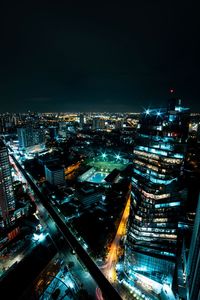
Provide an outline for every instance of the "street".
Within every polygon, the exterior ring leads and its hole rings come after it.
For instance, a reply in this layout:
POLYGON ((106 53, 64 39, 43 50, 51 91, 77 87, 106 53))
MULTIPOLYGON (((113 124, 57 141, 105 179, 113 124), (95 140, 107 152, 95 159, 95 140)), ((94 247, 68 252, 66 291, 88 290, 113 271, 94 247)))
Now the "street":
POLYGON ((105 264, 102 267, 101 265, 101 270, 111 283, 114 283, 117 279, 116 269, 116 265, 118 261, 119 256, 120 242, 121 238, 125 235, 126 231, 126 227, 129 214, 130 210, 130 202, 131 196, 129 196, 123 213, 120 223, 118 227, 116 235, 111 245, 105 264))

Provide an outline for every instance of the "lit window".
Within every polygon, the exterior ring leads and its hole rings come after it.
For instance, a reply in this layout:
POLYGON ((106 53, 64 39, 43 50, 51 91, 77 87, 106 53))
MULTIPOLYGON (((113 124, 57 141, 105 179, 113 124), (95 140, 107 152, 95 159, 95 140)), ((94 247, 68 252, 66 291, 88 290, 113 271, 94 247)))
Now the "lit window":
POLYGON ((135 219, 139 221, 142 221, 142 217, 141 217, 137 215, 135 215, 135 219))
POLYGON ((168 222, 168 218, 156 218, 152 220, 154 221, 152 222, 168 222))
POLYGON ((159 199, 163 199, 171 197, 170 196, 169 192, 168 194, 156 195, 155 195, 151 193, 147 193, 146 191, 142 190, 141 192, 147 197, 153 199, 157 199, 155 200, 159 199))
POLYGON ((167 203, 157 204, 156 203, 155 208, 170 207, 175 207, 180 205, 180 202, 170 202, 172 203, 167 203))

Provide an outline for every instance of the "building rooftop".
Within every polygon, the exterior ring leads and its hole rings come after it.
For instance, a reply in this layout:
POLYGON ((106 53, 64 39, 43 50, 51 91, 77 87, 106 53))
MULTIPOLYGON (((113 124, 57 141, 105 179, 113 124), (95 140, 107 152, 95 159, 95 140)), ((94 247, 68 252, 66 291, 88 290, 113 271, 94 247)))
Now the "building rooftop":
POLYGON ((104 179, 106 182, 113 183, 116 178, 120 173, 120 171, 119 170, 115 168, 110 174, 109 173, 105 179, 104 179))
POLYGON ((46 169, 47 167, 50 171, 54 172, 53 171, 63 170, 65 169, 61 166, 57 165, 46 165, 46 169))

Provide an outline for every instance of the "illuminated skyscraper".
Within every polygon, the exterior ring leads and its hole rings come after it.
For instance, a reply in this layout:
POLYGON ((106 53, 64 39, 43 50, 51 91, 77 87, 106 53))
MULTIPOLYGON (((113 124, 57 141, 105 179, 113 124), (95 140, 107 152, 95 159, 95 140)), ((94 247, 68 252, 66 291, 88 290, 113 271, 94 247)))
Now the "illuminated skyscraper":
POLYGON ((189 116, 189 109, 182 107, 180 100, 172 99, 166 109, 155 109, 147 110, 142 115, 138 127, 136 143, 134 150, 132 187, 132 199, 125 250, 125 259, 124 263, 125 271, 129 278, 147 278, 162 284, 165 283, 171 286, 175 265, 177 246, 178 223, 182 205, 184 204, 184 191, 181 191, 179 183, 179 177, 181 173, 184 159, 185 147, 188 132, 189 116))
POLYGON ((12 180, 10 166, 9 161, 8 152, 7 148, 2 140, 0 138, 0 226, 5 226, 9 224, 10 222, 10 217, 15 209, 15 202, 13 190, 12 180))
POLYGON ((34 135, 33 132, 33 128, 30 126, 26 126, 28 127, 22 127, 17 129, 18 136, 19 142, 19 146, 22 148, 26 148, 32 146, 33 146, 33 139, 34 135))
POLYGON ((193 300, 200 299, 200 194, 197 208, 196 213, 192 238, 190 246, 189 254, 188 258, 186 271, 187 281, 187 299, 189 300, 193 300))

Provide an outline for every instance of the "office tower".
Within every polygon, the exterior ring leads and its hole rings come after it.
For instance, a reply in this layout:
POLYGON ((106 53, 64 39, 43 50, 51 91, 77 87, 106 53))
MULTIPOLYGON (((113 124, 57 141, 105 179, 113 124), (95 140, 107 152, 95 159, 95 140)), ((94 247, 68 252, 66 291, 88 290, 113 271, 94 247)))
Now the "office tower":
POLYGON ((4 122, 3 115, 1 115, 0 118, 0 133, 3 133, 4 131, 4 122))
POLYGON ((151 109, 142 114, 138 126, 136 144, 134 151, 132 187, 132 198, 125 251, 125 255, 124 266, 126 274, 129 278, 146 278, 162 284, 165 283, 171 287, 176 258, 178 225, 181 208, 184 203, 184 192, 180 190, 179 183, 179 177, 182 170, 185 152, 185 143, 188 134, 189 114, 189 109, 182 107, 180 100, 171 99, 166 109, 151 109))
POLYGON ((85 115, 84 114, 80 114, 80 127, 83 127, 85 123, 85 115))
POLYGON ((15 114, 5 113, 7 114, 2 114, 0 117, 0 132, 3 133, 11 133, 15 132, 15 128, 19 120, 18 116, 19 115, 15 114))
POLYGON ((124 120, 117 120, 115 123, 115 128, 118 129, 122 129, 123 127, 124 120))
POLYGON ((18 137, 19 141, 19 145, 21 148, 25 148, 33 146, 33 140, 34 136, 33 129, 31 126, 26 126, 28 127, 22 127, 17 129, 18 137))
POLYGON ((0 226, 8 226, 10 222, 10 220, 12 213, 15 209, 15 202, 13 189, 11 173, 9 160, 8 151, 6 146, 2 140, 0 138, 0 220, 0 226))
POLYGON ((45 136, 43 130, 40 128, 34 128, 31 126, 25 126, 27 127, 22 127, 17 129, 18 136, 19 142, 19 146, 22 148, 26 148, 39 144, 43 143, 45 140, 45 136))
POLYGON ((45 142, 45 136, 44 129, 42 128, 34 128, 33 133, 34 133, 34 137, 33 141, 34 145, 36 145, 41 144, 45 142))
POLYGON ((52 126, 50 127, 49 128, 49 135, 51 139, 51 140, 55 140, 56 139, 58 134, 58 130, 57 127, 53 126, 52 126))
POLYGON ((59 136, 63 137, 61 138, 66 138, 67 134, 67 129, 66 122, 59 122, 59 127, 58 132, 59 136))
POLYGON ((196 214, 193 231, 190 247, 189 252, 186 271, 187 285, 187 299, 189 300, 193 300, 200 299, 200 194, 199 196, 198 205, 197 207, 196 214))
POLYGON ((104 129, 105 127, 105 120, 104 120, 100 118, 93 118, 92 123, 92 128, 93 130, 104 129))
POLYGON ((65 179, 64 168, 59 166, 51 165, 46 165, 45 168, 45 177, 47 181, 51 184, 56 186, 61 185, 65 185, 65 179))

